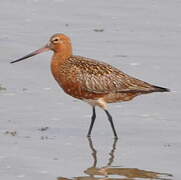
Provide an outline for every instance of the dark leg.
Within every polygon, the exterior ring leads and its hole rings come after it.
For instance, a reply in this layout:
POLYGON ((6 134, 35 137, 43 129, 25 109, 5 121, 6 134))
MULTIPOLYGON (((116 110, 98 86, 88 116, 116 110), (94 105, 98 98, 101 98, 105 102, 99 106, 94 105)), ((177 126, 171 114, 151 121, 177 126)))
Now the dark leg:
POLYGON ((95 107, 93 105, 93 113, 91 118, 91 122, 87 136, 88 137, 92 136, 91 135, 91 132, 95 121, 96 117, 95 107))
POLYGON ((108 119, 111 125, 115 138, 116 139, 118 139, 118 137, 115 129, 114 126, 113 122, 112 117, 108 111, 106 110, 104 110, 106 113, 108 117, 108 119))

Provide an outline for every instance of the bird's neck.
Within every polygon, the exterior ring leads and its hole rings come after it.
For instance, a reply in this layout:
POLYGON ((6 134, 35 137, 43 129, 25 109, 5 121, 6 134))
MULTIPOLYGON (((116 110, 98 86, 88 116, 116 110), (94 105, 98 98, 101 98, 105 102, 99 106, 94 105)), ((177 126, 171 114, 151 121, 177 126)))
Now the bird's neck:
POLYGON ((56 63, 61 64, 65 62, 68 58, 72 56, 72 54, 70 53, 63 54, 61 53, 54 53, 52 59, 52 63, 56 63))
POLYGON ((68 46, 65 46, 61 47, 59 50, 58 48, 56 52, 55 50, 52 58, 52 62, 55 62, 59 64, 64 63, 68 58, 72 56, 72 50, 71 46, 69 47, 70 46, 66 47, 68 46))
POLYGON ((68 51, 64 52, 60 51, 62 52, 54 52, 51 62, 51 70, 54 77, 57 81, 58 81, 60 77, 59 78, 60 72, 60 70, 63 65, 64 67, 64 65, 68 59, 72 56, 72 51, 68 51))

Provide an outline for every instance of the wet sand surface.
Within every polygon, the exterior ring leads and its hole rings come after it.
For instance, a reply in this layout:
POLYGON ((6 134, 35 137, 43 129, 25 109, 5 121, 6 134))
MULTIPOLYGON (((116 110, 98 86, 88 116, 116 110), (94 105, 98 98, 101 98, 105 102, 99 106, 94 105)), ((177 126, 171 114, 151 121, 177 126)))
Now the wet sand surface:
POLYGON ((16 180, 20 179, 31 180, 105 179, 124 179, 128 180, 141 179, 170 179, 179 180, 181 176, 180 168, 181 160, 181 132, 180 109, 181 105, 180 80, 181 53, 180 49, 181 35, 181 5, 180 1, 126 0, 97 1, 77 0, 29 0, 21 1, 1 0, 0 5, 0 48, 1 52, 0 63, 0 123, 0 179, 7 180, 16 180), (74 47, 74 54, 102 60, 115 66, 129 74, 145 81, 161 86, 170 88, 173 92, 167 93, 156 93, 137 97, 131 102, 112 104, 108 107, 113 116, 119 139, 114 141, 111 129, 103 111, 97 108, 97 118, 92 134, 92 139, 87 139, 86 135, 90 122, 91 110, 90 106, 65 94, 58 86, 52 77, 49 66, 52 53, 50 52, 37 56, 17 64, 9 64, 9 62, 43 46, 51 35, 58 32, 65 33, 71 37, 74 47))

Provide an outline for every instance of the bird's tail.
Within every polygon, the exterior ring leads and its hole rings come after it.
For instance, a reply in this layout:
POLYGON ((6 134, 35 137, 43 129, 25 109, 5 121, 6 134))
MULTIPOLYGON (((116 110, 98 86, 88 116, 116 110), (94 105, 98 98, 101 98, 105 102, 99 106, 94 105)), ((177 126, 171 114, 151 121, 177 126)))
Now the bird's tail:
POLYGON ((170 89, 157 86, 153 86, 154 88, 154 92, 170 92, 170 89))

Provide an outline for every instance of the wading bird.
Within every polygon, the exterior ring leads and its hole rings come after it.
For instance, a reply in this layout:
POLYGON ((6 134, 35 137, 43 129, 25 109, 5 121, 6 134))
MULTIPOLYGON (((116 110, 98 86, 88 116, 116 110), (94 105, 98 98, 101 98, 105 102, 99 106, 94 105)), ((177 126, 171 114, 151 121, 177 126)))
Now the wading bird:
POLYGON ((107 116, 112 128, 115 138, 118 138, 113 122, 112 117, 107 108, 107 103, 111 103, 131 100, 135 97, 139 95, 146 94, 154 92, 168 92, 169 89, 161 87, 156 86, 135 78, 128 75, 116 68, 106 63, 80 56, 73 55, 71 41, 69 37, 63 34, 54 34, 50 39, 48 43, 43 47, 21 58, 11 62, 14 63, 25 59, 46 51, 51 50, 53 51, 53 54, 51 62, 51 70, 53 75, 55 79, 63 90, 69 95, 82 100, 88 103, 92 106, 93 113, 92 114, 91 121, 87 136, 90 137, 91 133, 96 117, 95 106, 98 106, 104 110, 107 116))

